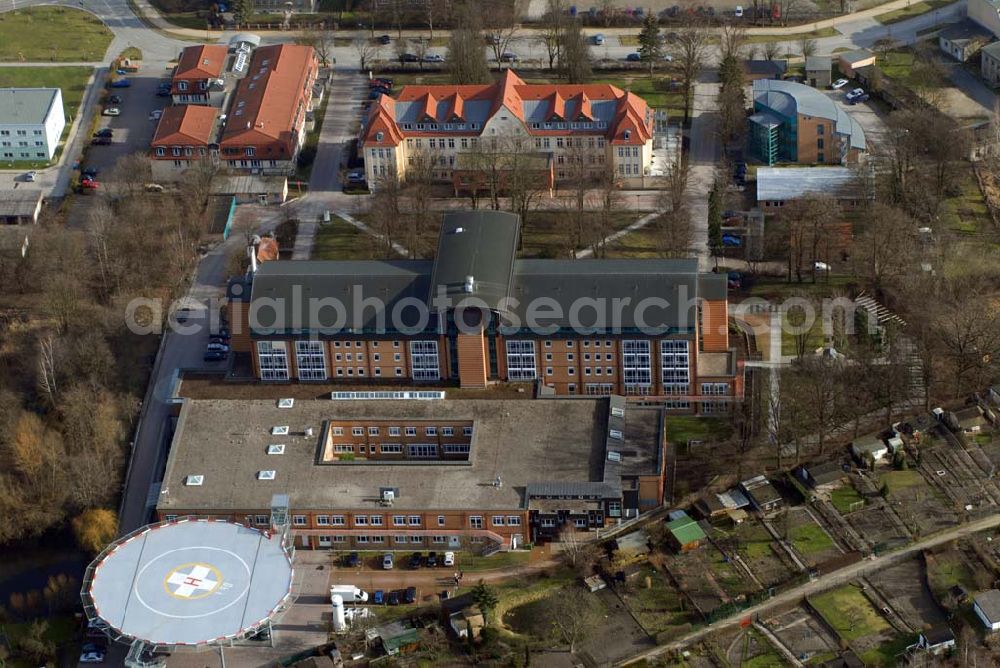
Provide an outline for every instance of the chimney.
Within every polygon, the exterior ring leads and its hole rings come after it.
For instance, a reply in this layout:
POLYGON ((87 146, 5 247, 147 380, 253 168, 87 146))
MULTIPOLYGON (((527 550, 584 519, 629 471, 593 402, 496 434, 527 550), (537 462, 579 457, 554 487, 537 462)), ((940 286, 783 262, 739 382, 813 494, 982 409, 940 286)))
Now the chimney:
POLYGON ((474 288, 475 284, 474 280, 474 276, 469 275, 465 277, 464 290, 465 293, 470 294, 474 292, 474 288))

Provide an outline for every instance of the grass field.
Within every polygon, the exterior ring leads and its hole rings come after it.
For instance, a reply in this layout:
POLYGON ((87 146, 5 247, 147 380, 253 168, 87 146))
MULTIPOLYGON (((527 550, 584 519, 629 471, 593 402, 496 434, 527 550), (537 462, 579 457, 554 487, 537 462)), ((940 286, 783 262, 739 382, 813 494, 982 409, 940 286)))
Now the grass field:
POLYGON ((810 603, 824 618, 844 640, 850 642, 859 638, 889 630, 890 626, 861 593, 852 586, 848 585, 810 598, 810 603))
POLYGON ((858 507, 851 507, 858 502, 864 502, 859 493, 850 484, 845 484, 831 492, 831 503, 840 513, 845 514, 858 507))
POLYGON ((810 521, 810 522, 791 528, 789 532, 789 538, 796 550, 804 556, 816 554, 832 549, 834 545, 828 534, 818 525, 810 521))
POLYGON ((905 634, 875 648, 862 653, 860 657, 866 666, 877 668, 893 666, 898 665, 897 655, 901 654, 907 647, 916 642, 917 636, 914 634, 905 634))
POLYGON ((647 632, 654 635, 671 627, 683 624, 687 616, 683 609, 683 603, 678 592, 668 585, 662 575, 647 565, 635 579, 637 586, 624 595, 625 604, 647 632), (645 584, 648 577, 651 586, 647 588, 645 584))
POLYGON ((970 163, 960 163, 955 167, 960 192, 958 196, 947 199, 942 203, 941 220, 946 226, 960 234, 975 234, 990 230, 992 226, 989 210, 970 163))
POLYGON ((773 41, 790 42, 795 42, 806 38, 815 39, 830 37, 835 36, 838 34, 835 28, 829 27, 817 30, 787 35, 782 35, 779 37, 772 35, 749 35, 747 39, 747 43, 764 43, 773 41))
POLYGON ((732 428, 728 420, 721 418, 715 418, 688 416, 671 416, 667 423, 667 435, 668 441, 676 446, 685 446, 691 440, 701 440, 706 445, 728 439, 732 433, 732 428))
MULTIPOLYGON (((804 354, 809 355, 815 350, 823 345, 825 341, 823 330, 823 323, 818 314, 817 314, 807 334, 804 354)), ((798 354, 798 335, 790 333, 783 328, 781 333, 782 339, 782 355, 794 355, 798 354)), ((784 322, 786 327, 790 327, 789 318, 789 313, 784 315, 784 322)))
POLYGON ((953 549, 926 555, 927 577, 930 588, 936 595, 940 596, 956 585, 960 585, 970 592, 976 589, 975 579, 972 572, 960 552, 953 549))
POLYGON ((112 32, 98 19, 88 12, 60 7, 36 7, 0 14, 0 61, 13 62, 43 62, 102 61, 113 36, 112 32))
POLYGON ((888 25, 900 22, 951 4, 954 0, 925 0, 925 1, 914 3, 907 7, 875 16, 876 20, 884 25, 888 25))
POLYGON ((457 553, 457 569, 467 572, 476 572, 510 568, 527 565, 531 553, 527 551, 503 551, 488 557, 464 553, 457 553))
POLYGON ((376 256, 376 247, 373 239, 345 221, 335 216, 331 216, 331 222, 327 224, 322 224, 317 231, 313 245, 311 259, 318 260, 354 260, 371 259, 376 256))
POLYGON ((886 473, 881 476, 881 480, 886 486, 890 496, 904 489, 915 486, 925 484, 924 478, 918 471, 912 470, 904 470, 902 471, 893 471, 886 473))
MULTIPOLYGON (((56 87, 62 90, 64 110, 66 115, 66 125, 60 143, 64 142, 71 127, 72 122, 79 110, 89 77, 93 72, 92 68, 79 66, 11 67, 0 66, 0 87, 56 87)), ((14 161, 16 166, 37 168, 48 166, 48 161, 14 161)), ((62 150, 61 146, 53 158, 57 160, 62 150)))

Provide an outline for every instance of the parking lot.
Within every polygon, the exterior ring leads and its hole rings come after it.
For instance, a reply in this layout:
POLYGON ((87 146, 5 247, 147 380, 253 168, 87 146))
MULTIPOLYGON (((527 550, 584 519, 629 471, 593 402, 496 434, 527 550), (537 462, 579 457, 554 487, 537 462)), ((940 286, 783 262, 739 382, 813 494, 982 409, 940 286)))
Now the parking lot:
POLYGON ((823 91, 831 100, 854 118, 864 130, 866 139, 870 150, 877 153, 886 135, 887 128, 883 114, 870 102, 863 102, 852 105, 847 102, 846 94, 858 87, 857 81, 852 81, 839 90, 828 90, 823 91))

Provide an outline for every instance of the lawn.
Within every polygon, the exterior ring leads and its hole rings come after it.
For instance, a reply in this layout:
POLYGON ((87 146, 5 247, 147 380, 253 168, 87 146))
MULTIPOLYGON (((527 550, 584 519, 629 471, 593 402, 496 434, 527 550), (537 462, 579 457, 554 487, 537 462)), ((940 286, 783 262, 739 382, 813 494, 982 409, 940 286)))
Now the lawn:
POLYGON ((456 569, 467 572, 476 572, 517 567, 526 565, 530 557, 530 552, 525 550, 517 551, 503 551, 488 557, 460 552, 456 554, 456 569))
MULTIPOLYGON (((797 308, 795 316, 785 313, 783 317, 782 342, 782 355, 798 355, 798 334, 793 334, 785 329, 797 324, 801 321, 793 319, 797 317, 801 318, 803 314, 797 308)), ((804 353, 808 355, 818 348, 824 345, 825 339, 821 315, 817 312, 807 334, 804 353)))
POLYGON ((992 223, 987 204, 976 180, 971 164, 962 163, 956 166, 957 185, 960 191, 958 196, 944 200, 942 204, 941 219, 945 226, 961 234, 967 234, 971 235, 992 230, 992 223))
POLYGON ((779 36, 769 35, 749 35, 747 38, 747 43, 764 43, 773 41, 790 42, 796 42, 803 39, 815 39, 831 37, 838 35, 836 29, 832 27, 826 27, 821 29, 812 31, 779 36))
POLYGON ((692 440, 701 440, 704 446, 714 442, 726 441, 732 435, 732 428, 728 420, 723 418, 716 418, 689 416, 668 416, 667 421, 667 440, 674 445, 685 445, 692 440))
POLYGON ((814 522, 809 522, 789 529, 789 538, 796 550, 803 556, 820 553, 835 548, 832 540, 826 532, 814 522))
POLYGON ((102 61, 113 36, 112 32, 98 19, 88 12, 60 7, 35 7, 17 11, 0 14, 0 61, 15 62, 41 62, 102 61))
POLYGON ((373 238, 335 215, 331 215, 331 222, 322 224, 317 231, 312 249, 311 260, 358 260, 371 259, 376 256, 376 243, 373 238))
MULTIPOLYGON (((576 218, 574 214, 562 211, 536 211, 529 214, 523 224, 522 235, 522 245, 519 253, 519 257, 540 258, 565 258, 569 256, 575 231, 572 227, 576 218)), ((637 220, 639 214, 629 211, 621 211, 610 224, 609 231, 611 233, 627 227, 637 220)), ((614 254, 614 245, 607 250, 609 255, 614 254)))
POLYGON ((866 636, 877 634, 892 629, 887 622, 855 587, 847 585, 810 598, 810 603, 845 641, 850 642, 866 636))
POLYGON ((907 634, 898 636, 889 642, 867 651, 861 654, 860 657, 866 666, 877 668, 893 666, 899 665, 897 656, 904 652, 906 648, 916 642, 917 638, 916 634, 907 634))
POLYGON ((769 557, 773 555, 771 548, 773 539, 764 527, 755 521, 746 521, 736 527, 732 532, 738 541, 738 550, 751 560, 769 557))
POLYGON ((788 281, 783 278, 775 278, 763 277, 756 281, 750 290, 750 296, 779 300, 794 296, 800 296, 820 298, 841 294, 848 285, 858 279, 845 275, 833 275, 828 278, 817 277, 817 283, 812 283, 811 274, 807 267, 803 272, 803 282, 788 281))
POLYGON ((960 552, 956 550, 947 550, 942 552, 925 554, 925 558, 928 583, 931 590, 940 597, 952 587, 956 585, 960 585, 970 592, 976 589, 975 579, 971 570, 960 552))
POLYGON ((951 4, 954 0, 926 0, 924 1, 915 3, 910 6, 875 16, 876 20, 884 25, 888 25, 903 21, 928 12, 951 4))
MULTIPOLYGON (((93 71, 91 67, 75 66, 15 67, 0 67, 0 87, 56 87, 62 90, 63 103, 66 116, 66 125, 60 143, 64 142, 72 125, 72 120, 76 117, 89 79, 93 71)), ((18 165, 24 167, 46 167, 49 163, 45 161, 17 161, 18 165)), ((54 157, 56 161, 62 150, 61 144, 54 157)))
POLYGON ((909 48, 888 52, 884 57, 877 57, 878 64, 883 74, 889 78, 904 82, 909 78, 914 60, 914 53, 909 48))
POLYGON ((890 496, 904 489, 925 484, 924 478, 918 471, 912 470, 903 470, 901 471, 892 471, 881 475, 881 480, 886 486, 890 496))
POLYGON ((667 584, 663 575, 646 565, 640 574, 635 578, 636 586, 625 592, 623 596, 626 605, 637 620, 650 635, 655 635, 671 627, 685 624, 686 616, 681 598, 677 591, 667 584), (651 587, 644 586, 648 577, 651 587))
POLYGON ((863 499, 853 486, 845 484, 831 492, 831 503, 841 514, 845 514, 861 507, 853 505, 859 502, 863 503, 863 499))

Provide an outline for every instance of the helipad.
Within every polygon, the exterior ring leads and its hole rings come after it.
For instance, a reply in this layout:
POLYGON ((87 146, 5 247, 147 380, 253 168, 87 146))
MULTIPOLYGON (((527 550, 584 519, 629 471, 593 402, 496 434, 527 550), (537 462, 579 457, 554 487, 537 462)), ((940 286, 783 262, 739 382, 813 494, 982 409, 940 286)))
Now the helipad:
POLYGON ((267 622, 290 594, 293 572, 289 556, 282 547, 280 537, 228 522, 185 520, 150 526, 119 541, 92 565, 91 583, 88 590, 96 615, 120 635, 157 645, 208 644, 246 635, 267 622))

